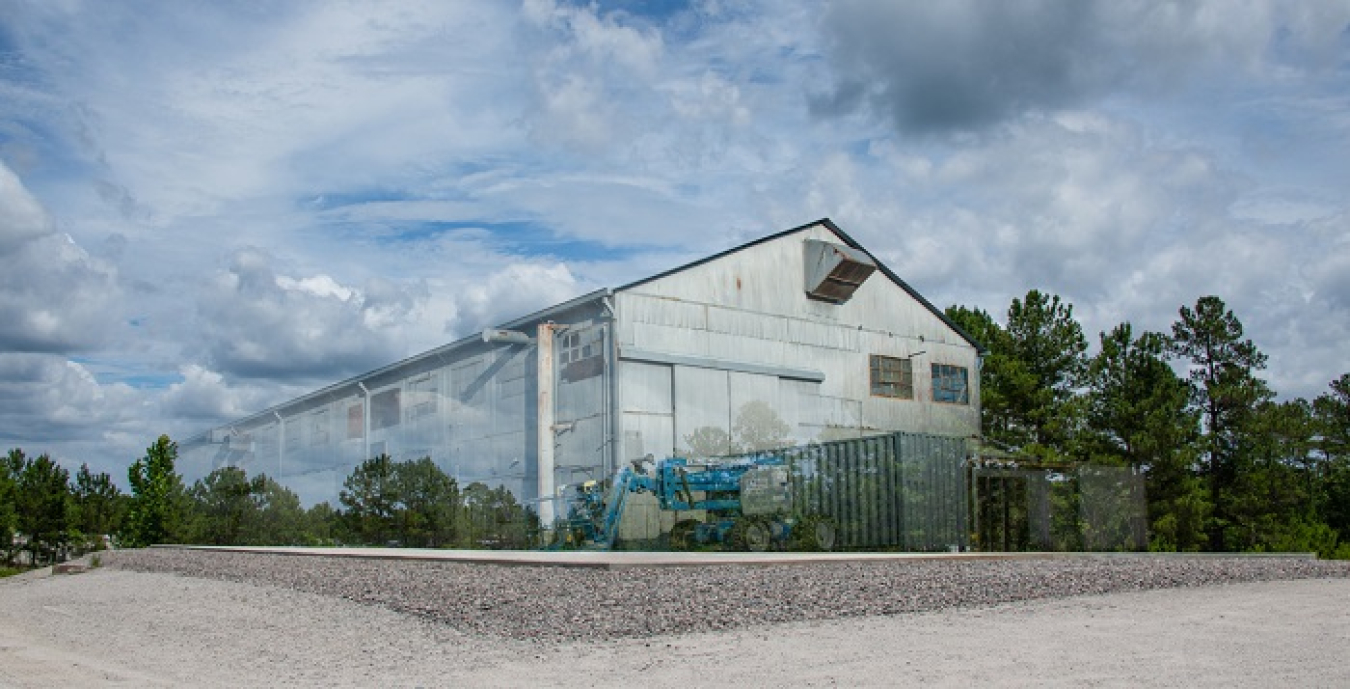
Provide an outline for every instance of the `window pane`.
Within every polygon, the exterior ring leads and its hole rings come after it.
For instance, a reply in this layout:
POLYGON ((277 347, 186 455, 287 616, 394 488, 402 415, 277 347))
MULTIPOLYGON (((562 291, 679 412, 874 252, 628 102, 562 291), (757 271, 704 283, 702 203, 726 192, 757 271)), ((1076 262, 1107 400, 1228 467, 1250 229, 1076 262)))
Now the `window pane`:
POLYGON ((933 398, 936 402, 963 404, 969 404, 968 377, 967 369, 963 367, 941 364, 932 364, 933 398))
POLYGON ((912 363, 909 359, 872 355, 870 359, 870 375, 871 393, 876 396, 880 396, 907 399, 913 399, 913 386, 912 363))
POLYGON ((378 393, 371 397, 371 429, 380 429, 398 425, 400 421, 400 390, 394 389, 378 393))

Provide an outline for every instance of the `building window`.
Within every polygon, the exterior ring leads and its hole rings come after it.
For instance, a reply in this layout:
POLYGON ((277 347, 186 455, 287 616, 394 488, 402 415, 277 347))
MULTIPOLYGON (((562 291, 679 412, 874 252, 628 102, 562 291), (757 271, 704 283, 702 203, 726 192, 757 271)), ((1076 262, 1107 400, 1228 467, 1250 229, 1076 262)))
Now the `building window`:
POLYGON ((870 375, 871 395, 904 399, 914 399, 912 364, 911 359, 872 355, 870 359, 870 375))
POLYGON ((363 403, 358 403, 348 407, 347 422, 347 439, 353 439, 362 438, 364 435, 364 407, 363 403))
POLYGON ((413 421, 436 413, 439 382, 438 377, 427 374, 420 378, 409 382, 406 404, 407 408, 406 414, 409 421, 413 421))
POLYGON ((290 419, 289 422, 282 422, 282 429, 284 436, 284 448, 286 452, 292 452, 298 450, 301 444, 301 431, 299 419, 290 419))
POLYGON ((326 446, 329 442, 329 430, 327 410, 319 410, 312 414, 310 418, 310 446, 326 446))
POLYGON ((400 409, 400 389, 391 389, 372 395, 370 399, 371 409, 371 418, 370 423, 372 430, 376 430, 399 425, 401 420, 400 409))
POLYGON ((968 368, 943 364, 932 364, 932 376, 933 398, 934 402, 941 402, 959 404, 969 404, 968 368))

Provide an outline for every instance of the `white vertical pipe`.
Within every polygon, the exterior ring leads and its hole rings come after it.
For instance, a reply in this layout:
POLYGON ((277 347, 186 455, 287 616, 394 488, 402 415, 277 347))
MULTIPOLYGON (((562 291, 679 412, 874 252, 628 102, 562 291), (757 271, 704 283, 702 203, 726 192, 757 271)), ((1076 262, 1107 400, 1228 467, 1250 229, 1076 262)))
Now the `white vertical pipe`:
POLYGON ((364 396, 363 405, 363 454, 361 462, 371 459, 370 454, 370 441, 371 397, 370 392, 363 382, 358 382, 358 386, 361 390, 364 396))
POLYGON ((277 474, 275 478, 278 482, 282 482, 282 475, 286 441, 286 424, 285 419, 274 409, 273 413, 278 423, 278 454, 277 459, 278 465, 277 474))
POLYGON ((538 511, 541 524, 546 529, 551 528, 554 520, 554 472, 555 468, 554 441, 555 410, 554 405, 554 324, 542 322, 538 327, 536 340, 538 364, 537 429, 537 490, 540 501, 538 511))

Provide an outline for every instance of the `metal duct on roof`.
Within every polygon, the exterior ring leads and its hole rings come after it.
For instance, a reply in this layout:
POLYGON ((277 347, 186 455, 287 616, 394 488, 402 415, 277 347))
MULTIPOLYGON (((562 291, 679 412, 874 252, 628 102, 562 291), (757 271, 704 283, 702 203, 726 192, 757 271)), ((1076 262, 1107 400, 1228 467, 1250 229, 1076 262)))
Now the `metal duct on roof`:
POLYGON ((859 287, 877 268, 876 264, 866 253, 843 245, 808 238, 804 243, 805 261, 805 290, 810 297, 838 304, 848 301, 859 287))

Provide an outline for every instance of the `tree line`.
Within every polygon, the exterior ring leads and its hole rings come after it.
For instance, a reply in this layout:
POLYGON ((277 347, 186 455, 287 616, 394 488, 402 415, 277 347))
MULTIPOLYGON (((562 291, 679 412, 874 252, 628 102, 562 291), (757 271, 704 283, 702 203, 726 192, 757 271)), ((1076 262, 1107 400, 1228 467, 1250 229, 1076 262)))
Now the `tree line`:
POLYGON ((1268 359, 1245 335, 1241 322, 1218 296, 1206 296, 1180 310, 1169 332, 1136 332, 1128 321, 1100 334, 1094 355, 1070 304, 1055 295, 1033 290, 1011 303, 1001 323, 986 311, 953 305, 946 315, 988 349, 980 372, 982 433, 986 442, 1014 456, 1048 464, 1083 463, 1136 467, 1146 478, 1150 548, 1165 551, 1314 551, 1325 557, 1350 558, 1350 373, 1330 382, 1328 391, 1311 401, 1300 398, 1281 401, 1260 374, 1268 359))
POLYGON ((93 474, 85 464, 73 478, 46 454, 31 459, 20 449, 11 450, 0 466, 0 536, 6 563, 17 563, 21 552, 27 564, 47 564, 103 547, 103 535, 112 536, 120 547, 139 547, 157 543, 216 545, 358 545, 422 547, 526 548, 534 544, 539 532, 538 518, 503 487, 492 488, 478 481, 462 488, 429 458, 397 462, 384 454, 361 463, 346 477, 337 508, 325 501, 304 509, 297 494, 265 474, 250 476, 241 467, 222 467, 187 486, 176 469, 177 444, 163 435, 128 470, 129 495, 121 492, 106 473, 93 474))

